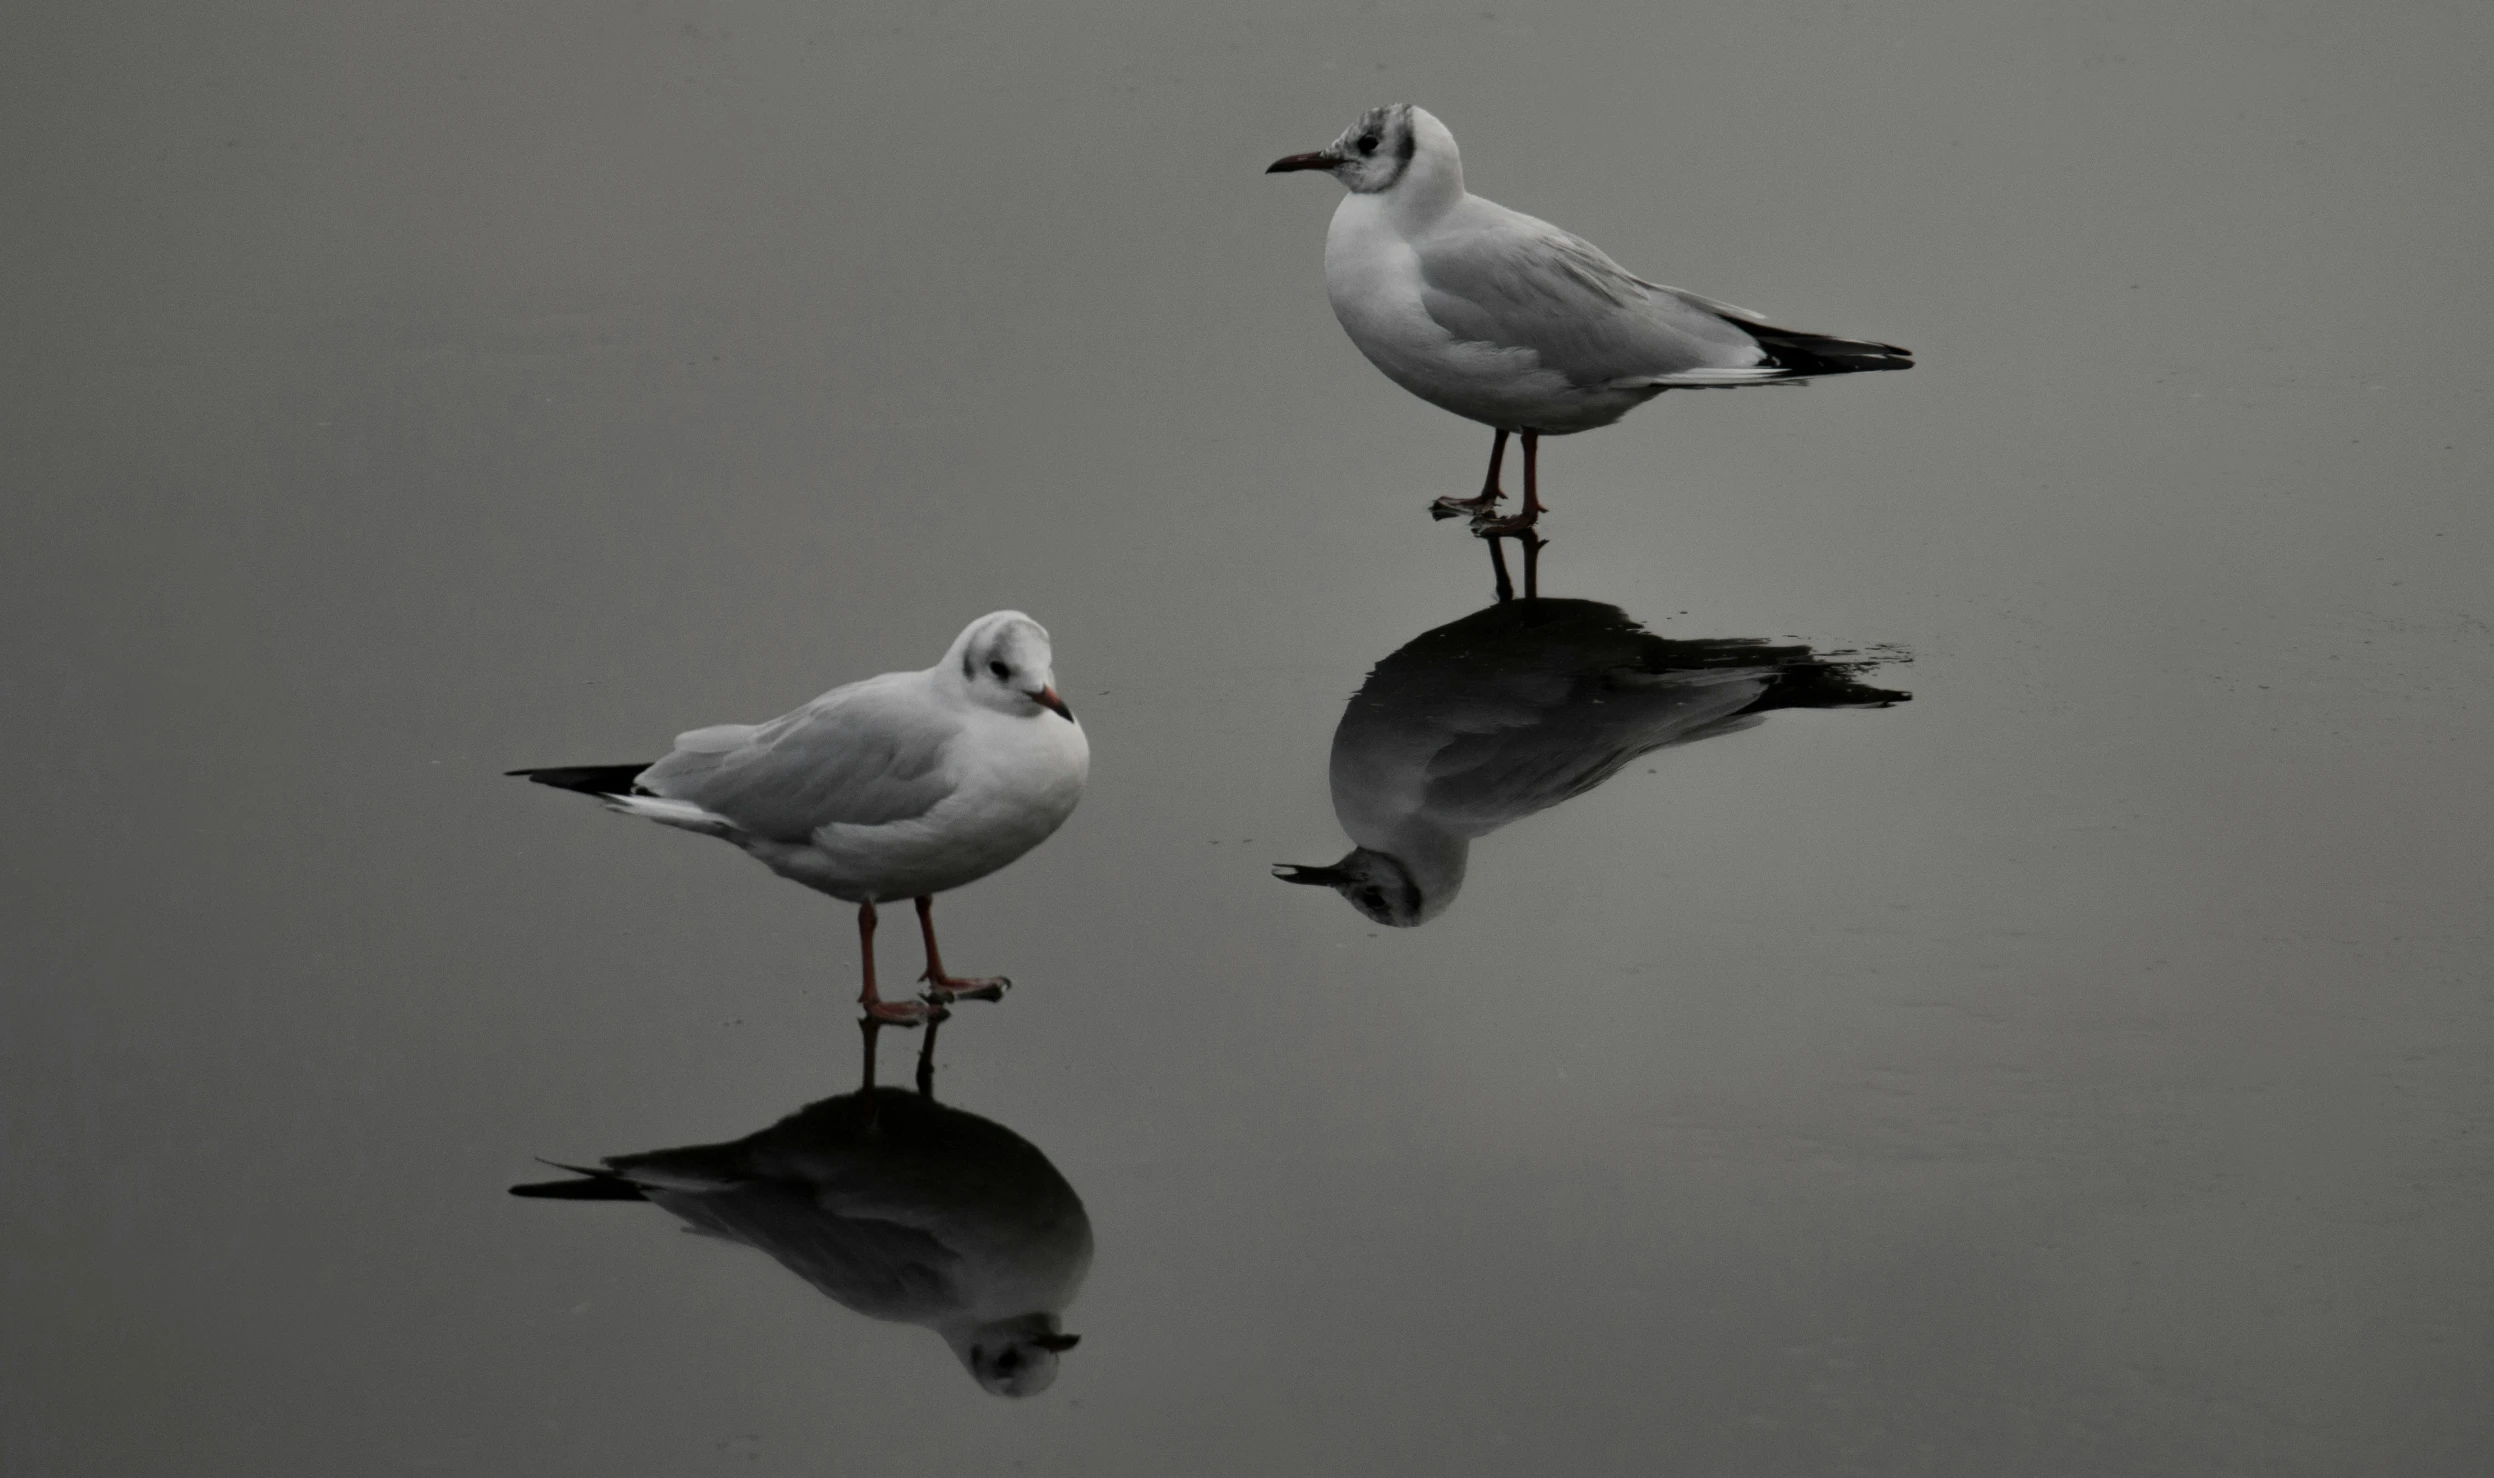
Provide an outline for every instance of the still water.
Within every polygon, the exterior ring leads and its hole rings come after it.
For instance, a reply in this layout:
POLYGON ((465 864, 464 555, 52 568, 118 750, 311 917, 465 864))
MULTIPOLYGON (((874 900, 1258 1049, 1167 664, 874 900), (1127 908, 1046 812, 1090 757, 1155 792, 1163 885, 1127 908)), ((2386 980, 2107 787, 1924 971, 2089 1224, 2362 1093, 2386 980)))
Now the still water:
POLYGON ((1 630, 16 767, 0 950, 0 1468, 12 1474, 2477 1473, 2494 1444, 2489 1132, 2488 390, 2482 341, 2489 14, 2463 5, 1448 7, 309 5, 61 11, 10 49, 1 630), (1476 487, 1489 436, 1385 383, 1333 324, 1317 269, 1332 186, 1261 167, 1398 98, 1448 121, 1475 190, 1587 234, 1640 274, 1918 354, 1912 373, 1663 399, 1617 426, 1543 444, 1538 598, 1500 601, 1487 547, 1426 506, 1476 487), (946 961, 1017 984, 925 1034, 887 1029, 867 1087, 849 913, 712 843, 609 816, 500 772, 644 756, 688 726, 771 716, 841 680, 928 664, 971 616, 1013 606, 1043 620, 1094 753, 1089 793, 1062 833, 943 904, 946 961))

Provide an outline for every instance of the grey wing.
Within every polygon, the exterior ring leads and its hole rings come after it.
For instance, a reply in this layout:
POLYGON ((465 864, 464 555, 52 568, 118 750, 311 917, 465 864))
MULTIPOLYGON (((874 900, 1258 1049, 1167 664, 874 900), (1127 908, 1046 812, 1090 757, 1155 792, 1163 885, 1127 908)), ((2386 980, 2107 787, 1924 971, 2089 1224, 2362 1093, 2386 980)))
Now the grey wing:
POLYGON ((1456 338, 1535 352, 1541 364, 1580 388, 1632 385, 1712 385, 1756 382, 1780 377, 1754 339, 1733 320, 1751 314, 1635 278, 1592 244, 1541 221, 1502 210, 1475 225, 1441 232, 1422 242, 1419 252, 1424 312, 1456 338))
POLYGON ((793 844, 830 824, 883 825, 924 815, 949 794, 953 785, 945 770, 946 749, 961 727, 948 711, 922 697, 917 674, 894 674, 837 689, 781 718, 757 727, 721 726, 681 735, 676 749, 639 776, 638 785, 656 795, 692 803, 756 835, 793 844))

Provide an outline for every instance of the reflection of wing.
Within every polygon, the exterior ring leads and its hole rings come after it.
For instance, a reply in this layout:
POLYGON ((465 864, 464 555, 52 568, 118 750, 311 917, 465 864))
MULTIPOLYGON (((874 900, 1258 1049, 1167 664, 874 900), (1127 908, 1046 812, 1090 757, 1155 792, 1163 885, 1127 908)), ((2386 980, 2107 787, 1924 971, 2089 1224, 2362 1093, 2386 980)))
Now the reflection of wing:
POLYGON ((1661 747, 1721 731, 1719 724, 1754 703, 1772 677, 1764 671, 1736 669, 1652 677, 1608 673, 1574 684, 1567 700, 1545 710, 1531 727, 1453 736, 1429 761, 1422 810, 1451 829, 1474 835, 1577 796, 1603 783, 1633 758, 1661 747))
POLYGON ((1779 378, 1783 372, 1767 364, 1755 339, 1726 317, 1726 307, 1638 280, 1590 243, 1536 219, 1480 201, 1454 228, 1437 231, 1418 242, 1424 312, 1458 339, 1532 350, 1542 365, 1581 389, 1618 384, 1724 384, 1779 378))
POLYGON ((1597 787, 1635 757, 1662 747, 1733 732, 1771 708, 1885 705, 1905 696, 1865 686, 1856 679, 1869 663, 1832 661, 1803 646, 1747 640, 1674 641, 1646 632, 1614 607, 1589 601, 1545 599, 1494 606, 1424 634, 1379 663, 1350 704, 1334 739, 1337 812, 1418 816, 1458 836, 1473 837, 1597 787))
POLYGON ((924 675, 903 672, 837 688, 778 720, 756 727, 724 725, 680 735, 676 750, 641 774, 639 786, 663 797, 689 802, 759 836, 792 843, 806 840, 827 824, 879 825, 923 815, 952 790, 942 768, 946 746, 959 730, 958 719, 921 695, 924 675))
POLYGON ((965 1303, 960 1285, 961 1257, 926 1229, 874 1218, 842 1216, 806 1193, 805 1187, 783 1182, 752 1182, 722 1193, 649 1192, 652 1200, 694 1225, 763 1252, 842 1305, 871 1317, 925 1323, 965 1303))

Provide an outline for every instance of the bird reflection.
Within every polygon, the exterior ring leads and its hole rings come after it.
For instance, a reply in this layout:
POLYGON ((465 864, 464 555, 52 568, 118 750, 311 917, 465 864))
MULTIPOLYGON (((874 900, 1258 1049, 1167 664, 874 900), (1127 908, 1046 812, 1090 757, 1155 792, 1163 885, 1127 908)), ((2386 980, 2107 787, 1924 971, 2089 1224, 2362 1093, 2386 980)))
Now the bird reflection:
POLYGON ((877 1023, 867 1021, 865 1079, 858 1091, 815 1102, 758 1132, 736 1141, 612 1157, 570 1179, 513 1186, 511 1194, 531 1198, 652 1202, 684 1220, 688 1230, 761 1250, 841 1305, 872 1318, 928 1327, 941 1336, 982 1388, 999 1396, 1026 1397, 1047 1389, 1056 1378, 1059 1356, 1079 1340, 1061 1329, 1060 1316, 1082 1285, 1094 1250, 1089 1220, 1078 1195, 1038 1149, 1000 1124, 938 1103, 932 1095, 932 1034, 919 1060, 918 1092, 879 1087, 873 1082, 877 1023))
POLYGON ((1444 912, 1461 890, 1470 842, 1516 820, 1590 791, 1642 754, 1750 728, 1778 708, 1886 707, 1910 697, 1862 681, 1878 659, 1834 656, 1757 639, 1670 640, 1649 633, 1613 605, 1574 599, 1506 600, 1422 635, 1379 662, 1349 704, 1334 734, 1329 767, 1333 806, 1355 849, 1328 866, 1276 865, 1275 874, 1289 882, 1333 887, 1370 919, 1398 927, 1416 926, 1444 912))

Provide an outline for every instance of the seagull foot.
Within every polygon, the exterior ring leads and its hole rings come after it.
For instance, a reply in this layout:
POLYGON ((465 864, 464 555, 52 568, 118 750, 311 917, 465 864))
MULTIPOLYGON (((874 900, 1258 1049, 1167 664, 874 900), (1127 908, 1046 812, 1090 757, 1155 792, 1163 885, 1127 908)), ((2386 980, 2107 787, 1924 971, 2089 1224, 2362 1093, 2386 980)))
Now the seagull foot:
POLYGON ((1435 499, 1429 506, 1430 515, 1435 521, 1459 517, 1470 517, 1477 522, 1491 514, 1502 494, 1494 490, 1472 498, 1445 496, 1435 499))
POLYGON ((927 1025, 947 1019, 949 1014, 941 1001, 891 1002, 878 1000, 861 1003, 865 1018, 881 1024, 903 1027, 927 1025))
POLYGON ((1493 517, 1484 512, 1474 516, 1471 531, 1479 537, 1492 539, 1506 537, 1525 539, 1539 539, 1534 532, 1538 514, 1528 513, 1504 517, 1493 517))
POLYGON ((1493 541, 1505 538, 1513 538, 1526 548, 1527 554, 1535 554, 1550 542, 1538 533, 1536 524, 1526 523, 1519 528, 1517 519, 1477 519, 1472 525, 1470 531, 1476 538, 1493 541))
POLYGON ((1001 1001, 1012 983, 1009 977, 946 977, 934 978, 922 976, 928 987, 923 998, 938 1005, 957 1000, 1001 1001))

